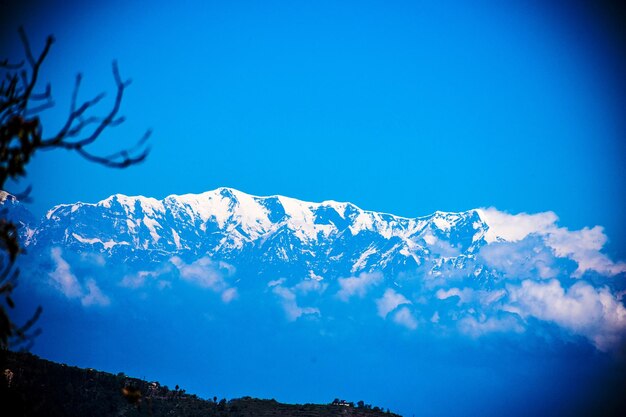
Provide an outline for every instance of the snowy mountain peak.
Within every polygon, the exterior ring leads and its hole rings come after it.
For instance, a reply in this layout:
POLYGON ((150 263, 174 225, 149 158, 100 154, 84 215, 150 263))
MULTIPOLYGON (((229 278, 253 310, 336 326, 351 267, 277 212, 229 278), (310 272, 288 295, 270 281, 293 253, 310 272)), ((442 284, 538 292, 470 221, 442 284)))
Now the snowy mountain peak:
POLYGON ((409 218, 360 209, 352 203, 335 201, 309 202, 279 195, 269 196, 255 196, 230 188, 223 187, 198 194, 169 195, 161 200, 148 197, 116 194, 96 203, 63 204, 52 208, 40 222, 33 227, 27 242, 30 251, 36 252, 54 246, 65 246, 81 251, 91 250, 104 252, 122 259, 133 259, 145 256, 185 256, 191 259, 207 255, 231 262, 245 258, 257 258, 286 266, 295 263, 306 269, 306 276, 323 277, 327 270, 356 272, 390 268, 398 270, 420 264, 427 258, 446 258, 471 257, 484 242, 484 237, 489 228, 482 218, 479 210, 456 213, 436 212, 428 216, 409 218))

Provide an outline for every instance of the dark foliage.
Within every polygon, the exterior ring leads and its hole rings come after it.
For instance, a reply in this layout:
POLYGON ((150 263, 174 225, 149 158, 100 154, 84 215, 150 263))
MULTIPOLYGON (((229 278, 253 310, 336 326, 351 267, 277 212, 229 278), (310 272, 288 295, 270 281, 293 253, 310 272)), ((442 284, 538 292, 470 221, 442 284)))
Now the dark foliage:
POLYGON ((4 351, 7 367, 0 376, 0 415, 9 417, 18 416, 95 416, 147 416, 262 417, 332 417, 343 416, 366 417, 398 416, 392 413, 384 412, 377 407, 371 408, 366 407, 358 408, 342 400, 325 405, 307 404, 299 405, 283 404, 273 400, 264 400, 247 397, 230 400, 223 399, 218 402, 216 396, 211 400, 201 399, 180 389, 171 390, 157 383, 128 377, 121 373, 115 375, 90 369, 82 369, 41 359, 29 353, 4 351))
MULTIPOLYGON (((134 147, 107 155, 97 155, 90 151, 90 146, 100 138, 105 129, 117 126, 125 120, 118 115, 125 90, 130 85, 130 80, 122 80, 116 62, 111 66, 116 89, 115 99, 110 109, 102 116, 93 114, 94 107, 105 97, 104 92, 86 101, 79 101, 79 91, 82 79, 81 73, 76 76, 68 117, 58 131, 46 136, 38 114, 54 106, 51 86, 47 85, 43 91, 37 91, 41 68, 54 42, 54 38, 49 36, 39 56, 34 55, 24 30, 20 28, 19 33, 23 44, 26 60, 18 63, 11 63, 7 60, 0 61, 0 190, 4 190, 7 180, 17 180, 26 175, 26 166, 37 151, 48 149, 64 149, 76 152, 85 159, 108 167, 123 168, 143 161, 149 152, 145 144, 150 135, 148 130, 134 147)), ((11 343, 28 345, 37 334, 31 330, 41 312, 40 307, 25 325, 19 326, 12 322, 7 310, 14 307, 11 296, 19 272, 14 266, 15 259, 21 251, 18 239, 18 226, 6 218, 6 210, 0 209, 0 298, 5 300, 0 306, 0 349, 6 349, 11 343)), ((0 202, 7 197, 3 192, 0 202)), ((28 190, 22 195, 27 197, 28 190)))

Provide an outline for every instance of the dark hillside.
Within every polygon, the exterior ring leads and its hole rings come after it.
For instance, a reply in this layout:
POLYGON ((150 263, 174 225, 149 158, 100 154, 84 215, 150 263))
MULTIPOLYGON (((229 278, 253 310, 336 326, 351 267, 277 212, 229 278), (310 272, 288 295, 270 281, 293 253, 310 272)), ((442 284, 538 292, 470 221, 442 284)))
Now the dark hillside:
POLYGON ((28 353, 5 352, 0 352, 4 357, 0 363, 4 364, 0 378, 0 414, 7 417, 20 416, 44 416, 48 417, 65 416, 116 416, 120 417, 131 416, 250 417, 254 416, 317 417, 345 416, 366 417, 398 416, 364 404, 355 405, 341 401, 326 405, 308 404, 300 405, 282 404, 273 400, 264 400, 247 397, 239 399, 214 401, 201 399, 180 389, 171 389, 156 382, 149 382, 119 374, 115 375, 91 369, 83 369, 45 360, 28 353))

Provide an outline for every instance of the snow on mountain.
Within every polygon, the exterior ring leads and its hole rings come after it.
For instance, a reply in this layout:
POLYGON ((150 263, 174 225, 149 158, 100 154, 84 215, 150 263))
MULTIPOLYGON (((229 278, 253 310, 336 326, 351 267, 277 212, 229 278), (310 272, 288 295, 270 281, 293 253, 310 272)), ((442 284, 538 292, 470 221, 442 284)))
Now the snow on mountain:
POLYGON ((10 194, 2 193, 0 204, 8 218, 20 224, 23 243, 29 253, 49 256, 51 248, 60 247, 76 253, 95 253, 117 262, 133 262, 138 265, 171 259, 175 255, 191 263, 204 257, 238 266, 246 265, 252 270, 303 279, 307 277, 327 278, 354 275, 364 272, 380 271, 389 276, 414 272, 417 268, 432 277, 462 275, 484 281, 511 271, 514 265, 524 265, 548 278, 556 272, 543 257, 562 258, 578 265, 573 274, 578 277, 589 271, 611 276, 626 271, 626 264, 612 261, 600 251, 606 239, 601 227, 573 231, 557 226, 558 217, 552 212, 512 215, 489 207, 456 213, 438 211, 428 216, 409 218, 362 209, 350 203, 332 201, 308 202, 278 195, 263 197, 250 195, 231 188, 219 188, 199 194, 171 195, 161 200, 140 196, 113 195, 97 203, 62 204, 52 208, 39 222, 10 194), (497 246, 506 242, 518 244, 515 254, 506 255, 507 246, 497 246), (541 241, 532 247, 524 243, 533 237, 541 241), (528 255, 520 255, 520 251, 527 251, 528 255))
MULTIPOLYGON (((171 195, 161 200, 139 196, 133 197, 117 194, 99 202, 57 205, 38 221, 10 194, 0 194, 0 208, 4 217, 18 224, 26 254, 19 258, 24 275, 33 277, 32 286, 43 280, 48 286, 85 306, 105 306, 135 290, 145 297, 151 287, 154 298, 170 287, 184 292, 192 288, 214 292, 225 305, 243 299, 266 306, 273 299, 280 305, 289 321, 314 317, 345 307, 345 317, 352 317, 352 308, 368 308, 347 302, 367 296, 376 306, 379 316, 411 330, 423 325, 427 317, 436 326, 451 326, 472 335, 501 331, 522 331, 527 316, 553 322, 592 341, 601 350, 611 349, 624 335, 623 281, 610 278, 626 273, 626 263, 610 259, 602 250, 607 238, 600 226, 573 231, 557 225, 557 216, 553 212, 509 214, 489 207, 456 213, 436 212, 428 216, 409 218, 364 210, 350 203, 331 201, 313 203, 282 196, 257 197, 226 187, 199 194, 171 195), (592 323, 583 327, 562 318, 582 310, 600 307, 592 323)), ((193 293, 192 299, 203 304, 205 295, 193 293)))
POLYGON ((350 203, 331 201, 313 203, 282 196, 258 197, 229 188, 220 188, 200 194, 171 195, 161 200, 140 196, 113 195, 97 203, 62 204, 52 208, 32 230, 26 244, 28 251, 37 252, 57 245, 79 251, 93 251, 128 259, 137 259, 147 254, 151 257, 181 255, 190 259, 206 256, 232 261, 255 259, 265 264, 299 265, 315 276, 324 277, 329 270, 335 273, 355 273, 380 269, 400 269, 421 264, 426 258, 446 256, 471 256, 484 242, 483 238, 488 228, 477 210, 458 213, 437 212, 429 216, 410 218, 364 210, 350 203))
POLYGON ((17 225, 23 240, 23 241, 28 242, 32 237, 35 231, 36 223, 37 223, 35 218, 25 206, 19 202, 15 196, 5 191, 0 190, 0 218, 5 219, 14 223, 17 225))

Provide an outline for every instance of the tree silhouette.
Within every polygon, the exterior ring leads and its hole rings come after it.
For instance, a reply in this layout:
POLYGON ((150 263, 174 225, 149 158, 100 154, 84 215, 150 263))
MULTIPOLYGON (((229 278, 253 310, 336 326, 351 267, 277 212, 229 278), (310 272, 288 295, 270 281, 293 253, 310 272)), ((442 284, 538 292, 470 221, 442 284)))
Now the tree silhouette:
MULTIPOLYGON (((149 151, 146 143, 152 131, 147 131, 134 146, 108 155, 97 155, 90 150, 90 146, 99 139, 104 131, 119 125, 124 121, 124 116, 118 116, 124 93, 131 81, 122 79, 116 61, 112 62, 112 73, 116 88, 114 103, 104 115, 94 115, 94 108, 105 96, 105 92, 84 101, 78 100, 82 77, 80 73, 76 75, 68 116, 58 131, 46 136, 38 115, 55 105, 50 84, 41 91, 37 90, 41 68, 54 42, 54 38, 49 36, 41 53, 37 57, 33 54, 28 38, 22 27, 18 32, 24 49, 25 61, 13 64, 7 59, 0 61, 0 75, 2 79, 0 85, 0 190, 4 190, 7 180, 17 180, 26 175, 26 166, 37 151, 45 149, 64 149, 73 151, 89 161, 113 168, 123 168, 139 163, 145 159, 149 151)), ((8 310, 15 307, 11 297, 19 272, 15 265, 16 256, 22 251, 18 238, 18 226, 7 218, 7 211, 4 207, 0 212, 0 300, 0 348, 7 349, 11 343, 18 344, 30 341, 36 335, 31 329, 41 313, 41 308, 22 326, 17 325, 9 318, 8 310)), ((30 189, 20 194, 20 199, 27 199, 30 189)), ((0 202, 7 198, 7 194, 1 193, 0 202)))

